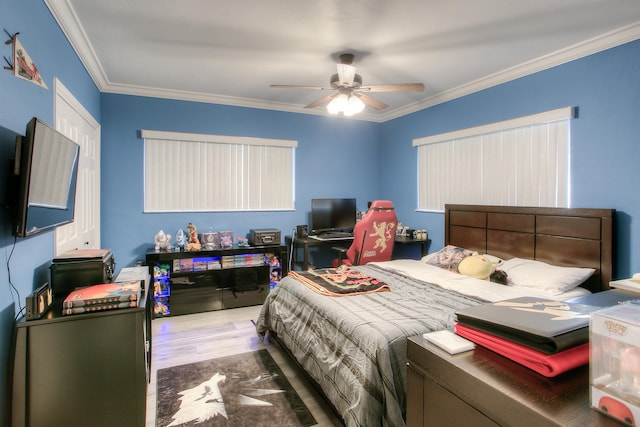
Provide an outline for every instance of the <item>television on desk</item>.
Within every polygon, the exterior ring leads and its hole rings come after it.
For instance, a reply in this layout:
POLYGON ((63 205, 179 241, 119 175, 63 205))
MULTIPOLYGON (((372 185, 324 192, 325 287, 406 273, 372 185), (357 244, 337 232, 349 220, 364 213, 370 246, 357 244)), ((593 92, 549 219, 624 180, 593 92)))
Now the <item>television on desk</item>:
POLYGON ((311 234, 315 234, 332 231, 346 231, 351 232, 356 222, 356 198, 328 198, 326 199, 312 199, 311 204, 311 234))

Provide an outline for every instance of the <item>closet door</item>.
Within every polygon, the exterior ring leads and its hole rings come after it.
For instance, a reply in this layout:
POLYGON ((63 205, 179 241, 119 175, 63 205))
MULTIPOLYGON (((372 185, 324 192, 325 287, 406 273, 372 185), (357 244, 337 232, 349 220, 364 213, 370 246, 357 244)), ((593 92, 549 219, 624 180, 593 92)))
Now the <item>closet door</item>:
POLYGON ((100 247, 100 125, 65 87, 56 79, 54 83, 56 94, 54 106, 56 129, 69 137, 80 146, 80 152, 77 189, 74 222, 57 228, 55 232, 56 247, 55 252, 57 256, 70 249, 96 249, 100 247))

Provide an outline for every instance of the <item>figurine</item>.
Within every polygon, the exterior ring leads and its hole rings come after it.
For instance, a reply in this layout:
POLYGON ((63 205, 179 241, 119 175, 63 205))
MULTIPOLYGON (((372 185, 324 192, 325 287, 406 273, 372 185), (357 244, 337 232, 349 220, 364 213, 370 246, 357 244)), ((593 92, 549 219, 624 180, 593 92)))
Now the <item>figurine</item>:
POLYGON ((165 234, 161 229, 155 236, 154 240, 155 242, 155 251, 158 252, 161 250, 170 250, 171 248, 170 239, 171 241, 171 235, 169 234, 165 234))
POLYGON ((186 236, 183 230, 179 229, 176 234, 176 243, 180 250, 183 250, 186 244, 186 236))
POLYGON ((249 247, 248 238, 244 237, 237 237, 238 245, 238 247, 249 247))
POLYGON ((188 235, 188 242, 185 249, 187 251, 201 251, 201 245, 198 238, 196 226, 191 223, 189 223, 187 227, 188 235))

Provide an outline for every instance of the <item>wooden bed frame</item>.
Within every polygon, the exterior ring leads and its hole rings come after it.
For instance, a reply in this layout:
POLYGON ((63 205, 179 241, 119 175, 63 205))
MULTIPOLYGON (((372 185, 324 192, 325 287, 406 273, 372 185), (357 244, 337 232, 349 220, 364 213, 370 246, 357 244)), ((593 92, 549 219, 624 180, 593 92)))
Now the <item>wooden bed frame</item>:
POLYGON ((505 259, 516 257, 536 260, 560 266, 590 267, 596 270, 593 276, 582 286, 593 292, 609 289, 609 283, 613 278, 614 224, 615 210, 609 209, 506 207, 502 206, 458 205, 451 204, 445 206, 445 245, 454 245, 493 255, 505 259))
MULTIPOLYGON (((445 245, 450 244, 494 255, 504 259, 517 257, 537 260, 560 266, 590 267, 596 270, 593 276, 582 286, 593 292, 609 289, 609 282, 613 277, 614 220, 616 211, 612 209, 573 209, 460 205, 449 204, 445 208, 445 245)), ((341 421, 341 417, 332 404, 325 396, 321 388, 292 355, 287 347, 281 343, 275 332, 269 330, 268 339, 274 340, 306 377, 335 413, 337 419, 341 421)))

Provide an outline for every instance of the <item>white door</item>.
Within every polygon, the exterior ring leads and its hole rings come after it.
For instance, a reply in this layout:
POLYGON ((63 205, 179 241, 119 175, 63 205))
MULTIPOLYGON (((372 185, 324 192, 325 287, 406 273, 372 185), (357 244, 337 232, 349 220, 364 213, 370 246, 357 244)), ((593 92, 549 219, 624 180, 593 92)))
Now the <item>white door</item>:
POLYGON ((55 79, 54 83, 56 95, 54 104, 55 126, 57 130, 63 133, 80 145, 80 152, 74 222, 57 228, 55 232, 56 248, 55 252, 57 256, 70 249, 100 249, 100 125, 62 84, 59 80, 55 79))

